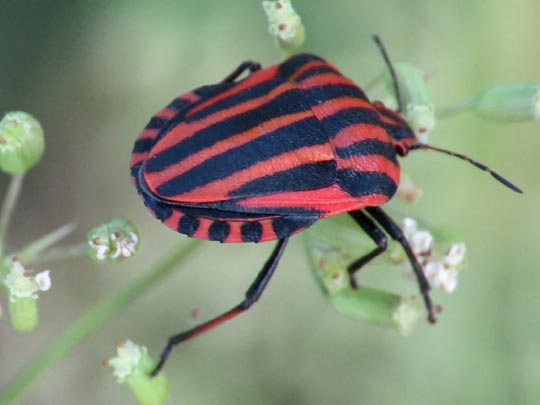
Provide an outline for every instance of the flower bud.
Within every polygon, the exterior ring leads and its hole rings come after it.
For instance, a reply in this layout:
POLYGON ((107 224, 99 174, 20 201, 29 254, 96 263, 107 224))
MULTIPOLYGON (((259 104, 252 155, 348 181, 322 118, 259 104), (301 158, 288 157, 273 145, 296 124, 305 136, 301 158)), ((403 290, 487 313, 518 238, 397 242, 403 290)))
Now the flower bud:
POLYGON ((540 83, 517 83, 513 84, 496 86, 480 93, 472 100, 471 105, 473 111, 482 117, 488 119, 506 122, 514 122, 538 119, 540 115, 540 83))
POLYGON ((13 328, 18 331, 27 331, 32 329, 37 325, 38 319, 38 311, 37 307, 38 291, 45 291, 49 290, 51 286, 50 271, 44 271, 33 276, 25 269, 16 257, 11 262, 8 274, 4 277, 3 282, 8 292, 9 298, 9 303, 8 308, 13 328))
POLYGON ((286 52, 292 52, 303 44, 305 37, 305 30, 300 18, 293 8, 289 0, 279 0, 275 1, 262 1, 263 7, 268 17, 269 29, 270 34, 275 37, 279 47, 286 52))
POLYGON ((427 137, 429 133, 435 126, 435 110, 433 105, 429 99, 423 71, 408 63, 398 62, 394 66, 398 80, 401 99, 404 109, 403 113, 406 120, 417 137, 422 142, 427 142, 427 137))
POLYGON ((113 374, 118 383, 127 383, 133 393, 141 404, 156 405, 164 403, 168 392, 168 383, 163 372, 154 377, 150 377, 150 373, 154 368, 156 363, 147 353, 146 347, 137 345, 128 340, 117 344, 117 356, 108 360, 104 361, 104 364, 113 368, 113 374))
POLYGON ((0 169, 10 174, 17 175, 24 173, 38 162, 42 156, 44 151, 44 140, 43 131, 38 121, 29 114, 21 111, 8 112, 0 122, 0 169))
POLYGON ((94 228, 87 234, 87 247, 88 255, 94 260, 98 262, 108 261, 113 262, 117 262, 134 255, 138 248, 140 239, 138 231, 133 222, 124 218, 115 218, 94 228))

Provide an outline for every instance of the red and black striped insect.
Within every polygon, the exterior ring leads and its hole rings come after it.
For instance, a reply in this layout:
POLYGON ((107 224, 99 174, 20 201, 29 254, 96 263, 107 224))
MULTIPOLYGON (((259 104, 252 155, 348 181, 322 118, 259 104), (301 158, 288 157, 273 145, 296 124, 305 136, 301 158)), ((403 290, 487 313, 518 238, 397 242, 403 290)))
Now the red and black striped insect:
MULTIPOLYGON (((514 190, 520 190, 485 166, 462 155, 421 144, 399 113, 389 109, 379 102, 370 102, 361 88, 340 73, 336 67, 316 55, 300 54, 291 57, 283 63, 262 69, 258 63, 244 62, 220 83, 201 87, 175 99, 152 118, 135 143, 131 163, 131 175, 139 193, 153 215, 175 231, 196 238, 231 243, 278 241, 276 247, 239 304, 216 318, 170 338, 153 373, 158 374, 175 345, 210 329, 248 309, 261 295, 273 274, 290 236, 303 230, 322 218, 347 212, 374 241, 376 248, 350 265, 348 269, 352 286, 356 287, 354 273, 386 249, 388 235, 400 243, 412 264, 427 309, 429 322, 435 322, 428 281, 400 228, 380 207, 395 195, 400 176, 398 158, 415 149, 434 149, 468 160, 514 190), (250 72, 246 78, 237 80, 244 72, 250 72)), ((375 38, 392 73, 396 91, 399 95, 396 77, 382 44, 375 38)))

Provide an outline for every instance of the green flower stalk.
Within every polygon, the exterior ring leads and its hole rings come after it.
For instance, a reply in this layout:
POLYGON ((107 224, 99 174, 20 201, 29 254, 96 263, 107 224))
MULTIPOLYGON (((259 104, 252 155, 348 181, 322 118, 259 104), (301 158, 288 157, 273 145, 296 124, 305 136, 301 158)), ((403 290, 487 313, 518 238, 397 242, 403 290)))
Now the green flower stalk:
POLYGON ((104 364, 113 368, 113 374, 118 383, 126 383, 140 403, 144 405, 156 405, 164 403, 168 392, 168 383, 163 372, 154 377, 149 376, 156 363, 147 353, 146 347, 137 345, 128 340, 117 344, 117 356, 108 360, 104 361, 104 364))
POLYGON ((128 219, 122 218, 114 218, 92 229, 87 236, 87 250, 89 257, 98 262, 105 262, 103 261, 116 262, 121 261, 134 255, 138 249, 140 238, 139 233, 133 222, 128 219))
POLYGON ((42 157, 44 150, 44 139, 43 130, 39 122, 29 114, 21 111, 17 111, 7 113, 0 122, 0 169, 7 173, 15 175, 23 174, 36 164, 42 157))
POLYGON ((9 303, 8 308, 12 325, 14 329, 21 332, 31 330, 38 324, 38 310, 37 306, 38 292, 50 290, 51 280, 49 275, 50 271, 44 271, 33 276, 25 269, 17 258, 13 258, 10 267, 8 274, 4 277, 3 283, 7 290, 9 303))
POLYGON ((540 83, 515 83, 517 84, 502 85, 488 89, 478 94, 471 102, 471 107, 474 112, 484 118, 504 122, 517 122, 521 121, 534 120, 540 118, 540 83))
POLYGON ((301 21, 300 17, 292 7, 290 0, 279 0, 275 1, 262 1, 264 10, 267 14, 270 34, 276 38, 276 42, 281 49, 287 53, 291 53, 302 45, 305 39, 305 29, 301 21))

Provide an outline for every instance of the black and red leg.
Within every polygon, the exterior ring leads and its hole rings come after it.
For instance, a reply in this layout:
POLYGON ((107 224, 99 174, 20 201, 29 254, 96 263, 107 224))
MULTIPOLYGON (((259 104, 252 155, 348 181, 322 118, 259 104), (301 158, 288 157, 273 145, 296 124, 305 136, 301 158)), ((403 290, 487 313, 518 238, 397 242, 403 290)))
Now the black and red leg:
POLYGON ((247 70, 249 70, 251 74, 252 73, 256 71, 261 69, 261 65, 259 63, 251 61, 246 61, 242 63, 241 63, 237 68, 222 81, 222 83, 230 83, 234 82, 237 78, 247 70))
POLYGON ((389 235, 401 245, 405 252, 411 264, 419 286, 420 292, 424 300, 428 315, 428 321, 432 323, 436 322, 433 305, 429 294, 430 290, 430 286, 421 266, 400 227, 379 207, 368 207, 361 211, 354 211, 350 213, 353 218, 372 239, 376 243, 377 247, 371 252, 352 263, 348 268, 352 288, 357 288, 357 284, 355 280, 354 275, 358 270, 370 261, 385 251, 387 247, 387 240, 385 235, 374 221, 376 221, 384 230, 389 235), (363 212, 366 211, 371 217, 371 218, 363 212))
POLYGON ((158 362, 151 374, 153 376, 157 375, 163 367, 169 356, 173 348, 180 343, 192 338, 218 326, 224 322, 235 317, 248 309, 259 299, 271 278, 286 247, 289 238, 279 239, 272 253, 259 273, 254 281, 245 293, 245 298, 237 305, 232 308, 228 311, 208 321, 188 330, 173 336, 169 338, 167 343, 161 354, 158 362))

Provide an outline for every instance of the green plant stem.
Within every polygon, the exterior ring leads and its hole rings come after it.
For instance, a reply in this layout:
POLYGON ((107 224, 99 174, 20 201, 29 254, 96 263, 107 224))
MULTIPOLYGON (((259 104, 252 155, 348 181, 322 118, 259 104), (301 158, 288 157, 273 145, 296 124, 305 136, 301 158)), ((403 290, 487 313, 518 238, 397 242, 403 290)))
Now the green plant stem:
POLYGON ((21 190, 24 178, 24 174, 19 175, 14 175, 12 178, 5 197, 4 203, 3 203, 0 215, 0 255, 3 255, 4 251, 5 239, 6 235, 12 216, 14 210, 21 190))
POLYGON ((30 243, 26 246, 18 251, 12 254, 13 257, 17 257, 22 263, 27 264, 35 262, 47 248, 55 244, 74 231, 76 227, 76 223, 69 223, 49 233, 30 243))
POLYGON ((436 117, 439 119, 448 117, 467 110, 472 106, 473 100, 468 100, 457 104, 445 107, 440 108, 438 107, 436 111, 436 117))
POLYGON ((28 262, 24 262, 30 264, 47 261, 60 260, 83 257, 87 255, 87 245, 85 242, 81 242, 81 243, 69 245, 55 247, 48 250, 36 256, 33 261, 28 262))
POLYGON ((76 321, 61 334, 52 340, 15 378, 0 394, 0 404, 6 404, 18 401, 41 376, 63 358, 85 338, 114 316, 127 305, 132 302, 172 272, 172 270, 198 247, 201 241, 191 240, 181 246, 174 249, 167 257, 157 264, 141 277, 113 296, 103 300, 76 321))

